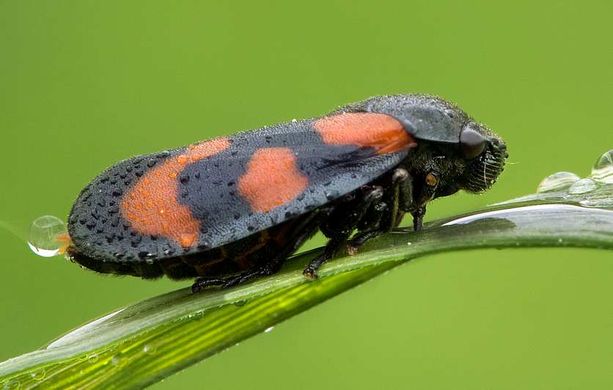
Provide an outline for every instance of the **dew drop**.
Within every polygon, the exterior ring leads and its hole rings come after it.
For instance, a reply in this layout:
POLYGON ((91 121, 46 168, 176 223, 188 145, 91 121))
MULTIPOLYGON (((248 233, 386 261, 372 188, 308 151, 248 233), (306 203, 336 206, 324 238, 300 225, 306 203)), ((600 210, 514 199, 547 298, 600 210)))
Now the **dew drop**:
POLYGON ((186 165, 189 160, 189 157, 186 155, 179 155, 177 158, 177 162, 181 165, 186 165))
POLYGON ((40 381, 44 379, 46 375, 46 373, 44 369, 43 369, 32 372, 31 375, 30 373, 31 378, 37 381, 40 381))
POLYGON ((589 178, 585 178, 576 182, 568 189, 568 193, 573 195, 584 194, 595 190, 598 186, 595 181, 589 178))
POLYGON ((30 375, 30 378, 34 379, 36 381, 41 381, 46 378, 45 377, 47 374, 44 369, 43 369, 32 372, 30 375))
POLYGON ((569 187, 574 183, 580 180, 580 177, 573 173, 569 172, 557 172, 547 177, 540 182, 537 188, 537 193, 549 192, 558 191, 565 189, 569 187))
POLYGON ((99 358, 97 354, 94 353, 87 356, 87 361, 92 364, 96 363, 97 362, 99 358))
POLYGON ((146 344, 143 348, 143 352, 146 354, 151 355, 155 354, 156 350, 155 346, 151 344, 146 344))
POLYGON ((324 194, 326 198, 326 199, 330 201, 335 199, 338 197, 338 193, 335 191, 325 191, 324 194))
POLYGON ((613 184, 613 149, 601 155, 595 163, 592 169, 591 173, 591 177, 595 180, 599 182, 609 184, 613 184))
POLYGON ((63 221, 55 216, 46 215, 38 218, 33 221, 30 230, 28 245, 33 252, 38 255, 44 257, 52 257, 58 255, 66 243, 62 238, 67 236, 66 227, 63 221))
POLYGON ((20 387, 20 382, 14 379, 10 379, 3 383, 3 390, 12 390, 19 389, 20 387))
POLYGON ((122 358, 118 355, 116 355, 112 357, 110 361, 113 366, 119 366, 122 362, 122 358))

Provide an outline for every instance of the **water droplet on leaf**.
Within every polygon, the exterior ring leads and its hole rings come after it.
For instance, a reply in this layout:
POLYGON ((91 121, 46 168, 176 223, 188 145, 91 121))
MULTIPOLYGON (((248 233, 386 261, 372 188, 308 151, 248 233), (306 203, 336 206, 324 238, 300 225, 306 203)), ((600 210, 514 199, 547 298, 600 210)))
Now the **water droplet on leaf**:
POLYGON ((594 180, 587 178, 580 180, 576 182, 568 189, 568 193, 575 195, 588 193, 596 189, 598 186, 594 180))
POLYGON ((30 375, 32 378, 33 379, 37 381, 40 381, 44 379, 46 375, 46 373, 44 369, 40 369, 31 373, 30 375))
POLYGON ((143 352, 146 354, 152 355, 155 354, 156 350, 155 345, 150 344, 146 344, 143 348, 143 352))
POLYGON ((591 177, 595 180, 599 182, 609 184, 613 184, 613 149, 601 155, 595 163, 592 169, 591 173, 591 177))
POLYGON ((569 187, 574 183, 580 180, 580 177, 573 173, 569 172, 557 172, 547 177, 540 182, 537 188, 537 193, 549 192, 558 191, 565 189, 569 187))
POLYGON ((3 390, 15 390, 20 388, 20 382, 14 379, 10 379, 3 383, 3 390))

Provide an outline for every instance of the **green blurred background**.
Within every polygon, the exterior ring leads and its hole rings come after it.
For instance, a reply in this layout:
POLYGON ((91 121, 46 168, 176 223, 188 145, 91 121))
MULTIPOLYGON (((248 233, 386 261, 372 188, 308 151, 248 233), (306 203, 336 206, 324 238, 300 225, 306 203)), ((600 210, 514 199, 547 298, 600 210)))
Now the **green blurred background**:
MULTIPOLYGON (((585 176, 596 157, 613 146, 613 30, 611 1, 366 1, 250 2, 196 1, 50 1, 0 0, 0 219, 26 232, 33 218, 47 213, 64 217, 81 187, 105 167, 128 156, 186 144, 200 139, 287 120, 319 115, 339 105, 381 93, 426 92, 448 97, 498 132, 508 142, 511 162, 494 189, 481 196, 460 195, 438 201, 429 209, 432 220, 532 192, 543 177, 563 169, 585 176)), ((156 385, 157 389, 186 387, 271 389, 289 387, 310 389, 369 388, 472 389, 612 388, 613 377, 613 255, 605 251, 540 249, 536 250, 478 251, 434 256, 400 268, 339 297, 156 385)), ((123 305, 191 284, 99 276, 58 258, 41 259, 29 252, 24 241, 0 230, 0 360, 32 350, 73 327, 123 305)))

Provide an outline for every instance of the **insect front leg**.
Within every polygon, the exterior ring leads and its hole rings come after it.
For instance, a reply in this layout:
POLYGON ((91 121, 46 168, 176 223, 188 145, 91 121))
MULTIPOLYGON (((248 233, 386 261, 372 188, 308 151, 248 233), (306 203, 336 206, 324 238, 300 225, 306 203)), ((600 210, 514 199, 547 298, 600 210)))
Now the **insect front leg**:
POLYGON ((421 230, 423 223, 423 219, 426 213, 426 204, 436 197, 441 175, 438 167, 434 164, 430 164, 423 173, 419 173, 415 176, 410 174, 404 168, 397 168, 393 175, 394 190, 393 203, 393 209, 399 212, 392 213, 393 219, 391 221, 390 228, 396 227, 405 212, 409 212, 413 218, 413 223, 414 231, 421 230))
POLYGON ((344 246, 354 230, 363 219, 373 204, 378 204, 383 197, 385 191, 379 186, 363 187, 363 193, 355 199, 346 203, 341 203, 332 210, 325 221, 320 228, 326 237, 330 238, 324 249, 323 253, 312 260, 304 270, 303 273, 308 279, 317 279, 317 271, 321 265, 334 256, 337 251, 344 246))

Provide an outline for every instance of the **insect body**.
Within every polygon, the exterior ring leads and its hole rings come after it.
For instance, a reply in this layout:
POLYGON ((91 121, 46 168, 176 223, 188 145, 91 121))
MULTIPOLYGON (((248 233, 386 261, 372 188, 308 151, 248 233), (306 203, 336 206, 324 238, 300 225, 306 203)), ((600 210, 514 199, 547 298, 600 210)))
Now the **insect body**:
POLYGON ((66 253, 75 261, 98 272, 154 278, 164 275, 177 279, 197 277, 193 290, 215 285, 226 287, 276 272, 288 256, 320 229, 329 239, 324 251, 304 269, 305 276, 315 278, 318 267, 346 245, 352 253, 369 239, 398 225, 406 212, 412 215, 415 230, 420 230, 428 201, 459 191, 480 192, 489 188, 502 171, 507 154, 503 141, 457 107, 439 98, 421 95, 397 95, 376 97, 343 107, 323 117, 286 123, 201 142, 186 147, 125 160, 103 172, 82 190, 67 220, 71 243, 66 253))

